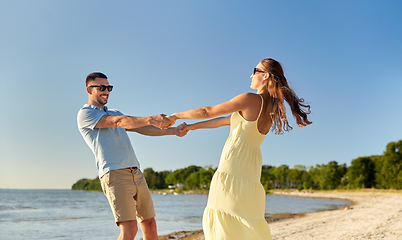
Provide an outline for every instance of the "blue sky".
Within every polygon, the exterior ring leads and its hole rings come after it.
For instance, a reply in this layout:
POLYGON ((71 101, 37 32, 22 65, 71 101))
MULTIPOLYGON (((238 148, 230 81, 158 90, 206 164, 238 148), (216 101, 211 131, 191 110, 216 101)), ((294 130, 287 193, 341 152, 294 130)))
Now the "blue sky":
MULTIPOLYGON (((277 166, 284 164, 313 166, 335 160, 340 164, 345 163, 349 166, 351 161, 359 156, 382 154, 387 143, 402 139, 401 108, 402 70, 401 66, 402 46, 402 3, 398 1, 182 1, 175 0, 163 1, 26 1, 0 1, 0 70, 2 112, 0 130, 0 188, 69 188, 79 178, 95 178, 97 174, 94 157, 77 130, 76 113, 87 101, 84 81, 89 72, 100 71, 105 73, 114 89, 110 96, 108 106, 119 110, 128 115, 145 116, 163 113, 168 114, 198 107, 218 104, 250 90, 250 74, 259 61, 267 57, 275 58, 283 64, 287 79, 297 94, 311 104, 313 125, 298 130, 293 119, 289 122, 295 129, 281 136, 270 133, 262 144, 263 164, 277 166)), ((143 169, 150 167, 157 171, 178 169, 192 165, 216 167, 229 129, 224 127, 219 129, 192 131, 183 139, 172 136, 150 137, 128 133, 143 169)))

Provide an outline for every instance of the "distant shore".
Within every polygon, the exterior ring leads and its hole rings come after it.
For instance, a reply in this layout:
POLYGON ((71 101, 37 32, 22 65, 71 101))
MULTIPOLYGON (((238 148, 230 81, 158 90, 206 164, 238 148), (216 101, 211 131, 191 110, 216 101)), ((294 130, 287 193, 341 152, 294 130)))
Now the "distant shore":
MULTIPOLYGON (((334 191, 300 192, 296 191, 288 192, 278 191, 273 194, 290 195, 304 197, 312 197, 342 199, 353 202, 353 205, 334 210, 300 214, 276 214, 273 219, 267 219, 270 227, 273 240, 297 240, 301 239, 306 240, 326 239, 331 240, 357 239, 361 240, 382 239, 392 240, 402 239, 402 191, 372 190, 361 190, 359 191, 334 191)), ((171 239, 194 240, 205 240, 201 229, 193 231, 182 231, 160 236, 159 240, 171 239)))

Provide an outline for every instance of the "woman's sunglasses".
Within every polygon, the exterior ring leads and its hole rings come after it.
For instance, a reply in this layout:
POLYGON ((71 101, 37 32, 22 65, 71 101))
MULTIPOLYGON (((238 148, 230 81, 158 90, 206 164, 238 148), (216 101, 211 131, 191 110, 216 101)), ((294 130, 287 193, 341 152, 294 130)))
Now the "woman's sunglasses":
POLYGON ((88 87, 99 87, 99 90, 103 92, 104 91, 107 89, 110 93, 111 92, 113 88, 113 86, 109 85, 110 86, 100 85, 92 85, 88 87))
POLYGON ((262 72, 265 72, 257 68, 254 68, 253 75, 254 75, 258 72, 264 73, 262 72))

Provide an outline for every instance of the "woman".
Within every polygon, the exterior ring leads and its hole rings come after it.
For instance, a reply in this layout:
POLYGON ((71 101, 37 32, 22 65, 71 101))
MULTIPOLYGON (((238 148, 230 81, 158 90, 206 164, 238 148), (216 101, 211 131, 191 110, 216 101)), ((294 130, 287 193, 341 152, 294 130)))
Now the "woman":
POLYGON ((233 113, 231 116, 217 118, 188 125, 183 128, 183 132, 204 128, 216 128, 230 124, 230 134, 225 144, 221 157, 219 166, 212 180, 208 199, 208 203, 203 215, 203 227, 206 240, 214 239, 243 240, 271 239, 269 227, 264 217, 265 213, 265 191, 260 182, 262 162, 260 147, 267 133, 271 130, 277 134, 281 134, 292 129, 287 120, 284 100, 288 103, 299 127, 303 127, 311 124, 307 117, 310 112, 310 106, 305 104, 303 98, 298 98, 294 91, 290 89, 279 62, 268 57, 259 63, 250 77, 252 79, 251 88, 257 90, 257 93, 243 93, 224 103, 211 107, 203 107, 174 114, 168 117, 174 122, 178 119, 205 119, 233 113))

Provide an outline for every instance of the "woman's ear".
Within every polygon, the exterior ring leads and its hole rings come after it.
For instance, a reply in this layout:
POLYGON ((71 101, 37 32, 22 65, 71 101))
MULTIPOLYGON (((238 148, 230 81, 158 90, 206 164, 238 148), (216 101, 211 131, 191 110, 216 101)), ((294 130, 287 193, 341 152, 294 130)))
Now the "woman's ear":
POLYGON ((270 75, 270 73, 265 73, 264 76, 264 80, 269 79, 270 75))

